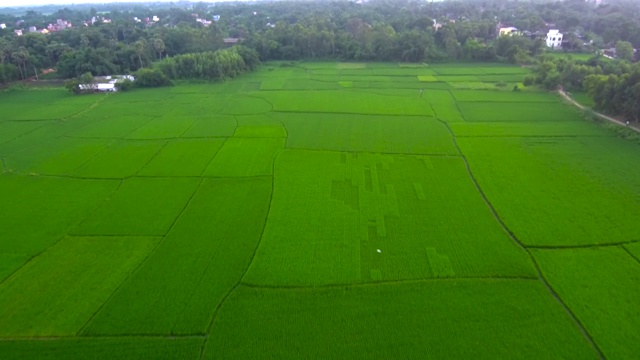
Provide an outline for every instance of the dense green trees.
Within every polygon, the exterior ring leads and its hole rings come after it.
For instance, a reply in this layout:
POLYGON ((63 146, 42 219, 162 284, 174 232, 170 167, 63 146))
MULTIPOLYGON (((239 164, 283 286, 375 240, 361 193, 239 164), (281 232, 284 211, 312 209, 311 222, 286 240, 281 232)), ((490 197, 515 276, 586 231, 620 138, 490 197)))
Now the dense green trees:
POLYGON ((172 57, 167 57, 153 65, 169 78, 174 79, 194 79, 221 80, 234 77, 257 66, 259 62, 257 52, 244 46, 239 46, 228 49, 221 49, 214 52, 196 53, 179 55, 172 57))

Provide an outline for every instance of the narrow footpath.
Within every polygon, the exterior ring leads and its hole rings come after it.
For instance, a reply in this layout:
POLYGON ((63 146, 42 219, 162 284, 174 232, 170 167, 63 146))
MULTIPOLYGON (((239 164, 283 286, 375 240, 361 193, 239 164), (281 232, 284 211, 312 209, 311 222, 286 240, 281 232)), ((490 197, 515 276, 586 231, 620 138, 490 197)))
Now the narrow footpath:
POLYGON ((559 89, 558 91, 561 96, 572 104, 576 106, 582 110, 591 110, 594 114, 602 119, 615 123, 619 125, 627 127, 637 132, 640 132, 640 129, 637 124, 631 124, 627 125, 624 121, 608 116, 592 110, 589 108, 579 103, 569 96, 563 89, 559 89))

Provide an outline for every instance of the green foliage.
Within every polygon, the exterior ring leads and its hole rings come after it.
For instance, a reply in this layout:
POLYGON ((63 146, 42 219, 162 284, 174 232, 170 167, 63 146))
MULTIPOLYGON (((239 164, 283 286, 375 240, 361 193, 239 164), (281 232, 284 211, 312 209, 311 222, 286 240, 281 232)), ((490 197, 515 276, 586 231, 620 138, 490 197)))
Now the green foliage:
POLYGON ((170 79, 162 72, 158 70, 150 69, 140 69, 135 75, 136 79, 134 84, 138 87, 147 88, 169 86, 173 85, 170 79))
POLYGON ((120 91, 124 91, 123 92, 131 90, 135 85, 136 84, 132 81, 128 79, 124 79, 124 80, 116 84, 116 88, 120 91))
POLYGON ((633 46, 630 42, 621 40, 616 42, 616 53, 617 57, 624 60, 631 61, 633 58, 634 54, 634 50, 633 46))
POLYGON ((223 49, 213 52, 189 54, 185 54, 165 59, 156 64, 157 69, 172 79, 193 79, 222 80, 235 77, 244 72, 253 69, 259 64, 259 60, 255 56, 255 51, 247 48, 234 48, 228 49, 223 49), (244 58, 245 56, 250 64, 245 63, 244 58))

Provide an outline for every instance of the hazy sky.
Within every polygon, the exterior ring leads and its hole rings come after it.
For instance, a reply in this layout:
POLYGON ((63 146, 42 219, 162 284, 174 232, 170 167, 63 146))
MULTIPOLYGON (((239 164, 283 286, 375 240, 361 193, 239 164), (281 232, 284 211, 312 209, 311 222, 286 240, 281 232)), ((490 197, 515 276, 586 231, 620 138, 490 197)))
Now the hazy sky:
MULTIPOLYGON (((149 0, 0 0, 0 7, 7 7, 24 6, 37 5, 60 4, 62 5, 67 4, 102 3, 127 2, 149 2, 149 0)), ((170 2, 176 0, 153 0, 155 1, 170 2)), ((215 0, 218 1, 225 1, 223 0, 215 0)))

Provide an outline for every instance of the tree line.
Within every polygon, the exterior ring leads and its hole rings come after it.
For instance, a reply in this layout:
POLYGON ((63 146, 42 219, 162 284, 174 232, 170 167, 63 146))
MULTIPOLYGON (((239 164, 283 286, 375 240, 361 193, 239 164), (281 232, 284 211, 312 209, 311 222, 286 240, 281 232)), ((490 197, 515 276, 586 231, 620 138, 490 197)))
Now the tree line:
POLYGON ((623 0, 611 5, 599 6, 580 0, 558 2, 538 1, 527 2, 488 0, 429 2, 413 0, 371 0, 363 4, 342 0, 313 2, 303 1, 242 3, 196 4, 182 3, 165 5, 102 5, 98 8, 77 7, 63 8, 47 15, 31 10, 21 16, 0 14, 0 22, 6 22, 10 27, 0 31, 0 82, 33 76, 38 69, 57 68, 60 78, 76 77, 87 72, 97 75, 134 72, 166 57, 215 51, 225 47, 224 38, 241 38, 245 46, 255 50, 262 61, 308 59, 375 61, 504 61, 516 63, 530 63, 545 50, 544 41, 535 37, 497 37, 497 24, 512 25, 525 30, 544 32, 550 24, 563 29, 575 49, 606 46, 608 42, 623 40, 640 48, 640 4, 623 0), (48 34, 29 33, 16 37, 11 30, 17 27, 35 26, 39 29, 59 19, 74 22, 74 28, 48 34), (159 18, 157 22, 147 20, 155 16, 159 18), (86 26, 82 23, 94 19, 86 26), (109 6, 114 8, 104 13, 109 6))

